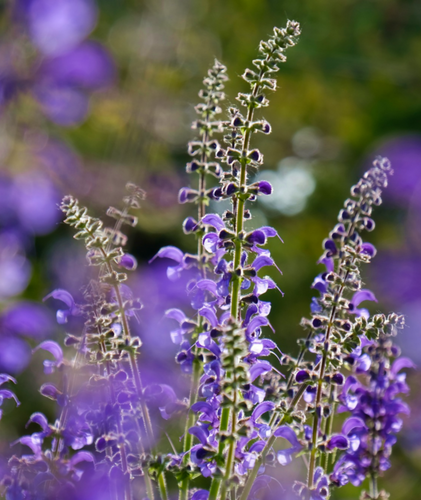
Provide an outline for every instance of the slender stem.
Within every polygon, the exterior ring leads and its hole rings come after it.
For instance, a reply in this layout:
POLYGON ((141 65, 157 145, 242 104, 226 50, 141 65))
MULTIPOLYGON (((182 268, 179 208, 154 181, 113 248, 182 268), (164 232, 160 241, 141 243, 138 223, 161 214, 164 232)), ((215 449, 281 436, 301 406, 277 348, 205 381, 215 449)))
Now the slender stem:
POLYGON ((161 472, 158 477, 158 485, 160 493, 161 499, 164 500, 168 500, 167 487, 165 479, 165 476, 163 472, 161 472))
MULTIPOLYGON (((222 409, 221 415, 219 433, 220 435, 228 430, 230 415, 230 410, 227 406, 222 409)), ((212 480, 209 496, 208 500, 214 500, 218 497, 218 493, 221 481, 221 477, 214 477, 212 480)), ((224 441, 221 439, 219 439, 218 454, 222 456, 224 449, 225 445, 224 441)))
MULTIPOLYGON (((193 363, 193 374, 190 392, 189 403, 189 411, 185 429, 183 448, 185 454, 183 458, 183 464, 188 465, 190 455, 189 450, 191 449, 193 441, 193 436, 187 430, 194 425, 195 415, 191 408, 192 405, 197 401, 200 378, 200 372, 201 366, 199 361, 195 355, 193 363)), ((179 500, 187 500, 189 491, 189 477, 187 476, 181 483, 179 494, 179 500)))
MULTIPOLYGON (((277 438, 273 433, 268 440, 259 457, 257 458, 253 468, 246 482, 243 490, 239 500, 247 500, 254 482, 258 474, 259 470, 263 463, 268 453, 269 453, 277 438)), ((295 408, 299 402, 306 388, 306 384, 302 384, 291 402, 289 407, 289 411, 295 408)), ((281 424, 284 418, 285 414, 280 418, 279 424, 281 424)))
POLYGON ((378 500, 378 495, 379 495, 378 491, 377 476, 378 475, 373 472, 370 475, 370 486, 369 484, 370 492, 369 490, 371 500, 378 500))
POLYGON ((236 410, 238 395, 236 379, 236 369, 235 364, 233 368, 234 389, 233 404, 232 413, 231 430, 230 432, 231 436, 231 440, 228 453, 227 460, 225 467, 225 473, 220 495, 221 499, 225 499, 228 488, 228 482, 232 475, 234 463, 235 451, 236 443, 236 439, 237 414, 236 410))

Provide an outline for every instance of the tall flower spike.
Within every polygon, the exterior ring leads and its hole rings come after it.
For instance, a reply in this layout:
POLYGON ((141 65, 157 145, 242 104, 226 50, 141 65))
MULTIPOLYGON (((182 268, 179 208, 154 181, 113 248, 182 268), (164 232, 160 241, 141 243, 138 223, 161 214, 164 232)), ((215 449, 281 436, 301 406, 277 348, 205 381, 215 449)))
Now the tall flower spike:
MULTIPOLYGON (((242 77, 251 85, 251 94, 239 94, 237 98, 246 109, 246 116, 235 107, 230 108, 230 121, 225 125, 229 133, 225 138, 229 145, 228 149, 218 151, 217 155, 232 169, 222 177, 221 186, 212 191, 212 198, 217 199, 230 198, 232 202, 232 210, 224 213, 224 220, 219 221, 216 217, 207 216, 201 220, 216 228, 217 236, 205 237, 207 249, 214 254, 215 272, 223 275, 217 292, 225 298, 225 304, 230 310, 230 324, 222 336, 222 365, 230 384, 223 386, 223 405, 220 422, 220 431, 219 454, 223 454, 226 449, 221 437, 227 433, 229 444, 224 466, 223 479, 213 478, 209 500, 213 500, 219 495, 223 499, 233 484, 232 478, 235 470, 235 453, 237 434, 237 420, 241 409, 239 389, 240 379, 246 382, 245 373, 237 376, 238 368, 248 361, 251 365, 258 360, 251 356, 245 357, 242 351, 248 349, 248 342, 259 336, 261 327, 268 324, 266 317, 268 311, 258 297, 274 283, 269 279, 257 277, 257 271, 266 264, 255 261, 256 267, 246 265, 249 253, 265 254, 269 257, 269 252, 260 248, 266 241, 267 237, 277 235, 276 231, 266 227, 247 233, 244 229, 244 221, 252 216, 245 208, 246 201, 254 201, 259 194, 270 194, 271 186, 267 182, 248 185, 247 175, 250 168, 255 168, 263 163, 263 156, 258 150, 250 148, 251 135, 255 132, 270 133, 270 125, 264 120, 254 121, 254 110, 267 105, 268 101, 264 93, 266 89, 272 90, 276 89, 276 81, 271 77, 279 68, 278 64, 286 60, 284 53, 288 47, 294 46, 300 33, 299 24, 289 20, 285 29, 275 28, 273 36, 266 42, 261 42, 259 49, 261 58, 252 61, 257 71, 247 70, 242 77), (242 331, 243 322, 242 310, 250 305, 252 301, 250 312, 246 320, 250 324, 242 331), (235 347, 231 340, 232 332, 238 332, 240 340, 235 347), (247 291, 253 284, 255 289, 242 297, 242 290, 247 291), (259 320, 251 320, 252 316, 263 317, 259 320), (223 259, 225 252, 232 260, 223 259)), ((257 402, 251 393, 246 391, 252 401, 257 402)))
MULTIPOLYGON (((400 353, 399 348, 393 344, 389 334, 382 333, 377 341, 368 343, 362 350, 360 357, 368 355, 373 362, 363 372, 365 376, 366 384, 350 375, 340 398, 342 405, 341 409, 349 411, 351 415, 343 424, 342 433, 347 436, 351 444, 348 450, 340 456, 330 477, 334 485, 341 486, 349 482, 356 486, 360 485, 368 477, 370 490, 364 494, 363 498, 367 500, 384 500, 389 497, 384 491, 378 492, 377 479, 379 475, 390 467, 389 459, 393 445, 396 441, 396 434, 401 429, 402 421, 399 414, 409 414, 409 407, 398 397, 398 393, 407 393, 409 389, 405 381, 406 375, 400 371, 406 368, 414 368, 412 361, 407 358, 399 357, 400 353)), ((394 326, 403 327, 403 322, 401 318, 394 326)), ((353 372, 357 371, 355 363, 353 372)))
POLYGON ((307 487, 302 489, 312 491, 316 488, 314 481, 316 460, 319 456, 325 471, 329 465, 329 453, 335 449, 342 438, 332 436, 333 419, 338 401, 338 388, 344 383, 344 376, 339 372, 343 363, 354 362, 353 351, 367 341, 367 337, 378 338, 381 322, 377 321, 378 329, 374 328, 367 320, 369 314, 367 310, 357 308, 362 301, 377 300, 371 291, 361 289, 360 265, 364 263, 368 263, 375 254, 375 249, 371 244, 363 242, 361 235, 362 230, 372 231, 375 222, 371 219, 372 207, 381 203, 381 192, 387 185, 387 178, 392 172, 389 160, 382 158, 377 158, 373 166, 351 190, 351 198, 346 200, 344 207, 339 214, 338 223, 323 244, 325 251, 319 262, 326 266, 326 272, 318 276, 312 286, 319 291, 322 296, 313 299, 311 308, 313 316, 311 320, 303 320, 303 325, 310 331, 294 364, 295 368, 290 377, 287 389, 291 388, 294 383, 299 385, 305 382, 306 386, 304 398, 313 414, 312 436, 309 445, 310 456, 307 487), (304 357, 306 351, 311 352, 315 360, 309 363, 304 357))
MULTIPOLYGON (((134 257, 124 252, 123 247, 127 240, 121 230, 124 224, 134 226, 138 219, 129 213, 131 208, 138 208, 146 193, 133 184, 127 184, 128 194, 124 199, 125 205, 122 210, 110 206, 106 214, 116 220, 115 228, 105 228, 100 220, 90 217, 85 207, 80 207, 78 201, 71 197, 66 197, 61 206, 66 215, 65 222, 78 230, 74 238, 84 240, 88 252, 87 256, 91 265, 100 267, 98 283, 92 282, 85 292, 86 305, 85 310, 87 318, 84 342, 91 353, 92 362, 103 365, 110 385, 110 395, 113 405, 120 404, 125 414, 129 409, 136 428, 142 420, 147 438, 147 446, 153 446, 153 431, 148 409, 144 397, 143 387, 137 363, 137 358, 141 342, 139 338, 131 335, 129 320, 142 305, 134 298, 130 289, 124 283, 127 278, 126 270, 133 269, 137 266, 134 257)), ((126 476, 124 483, 129 495, 130 485, 127 475, 131 474, 124 444, 119 445, 121 459, 120 468, 126 476)), ((116 415, 115 421, 117 436, 124 437, 123 421, 120 415, 116 415)), ((149 497, 153 499, 153 491, 148 474, 145 470, 145 482, 149 497)), ((108 449, 108 445, 103 447, 102 442, 110 442, 110 430, 96 447, 101 450, 108 449)), ((139 454, 146 446, 142 444, 138 450, 139 454)), ((136 433, 143 434, 139 428, 136 433)))

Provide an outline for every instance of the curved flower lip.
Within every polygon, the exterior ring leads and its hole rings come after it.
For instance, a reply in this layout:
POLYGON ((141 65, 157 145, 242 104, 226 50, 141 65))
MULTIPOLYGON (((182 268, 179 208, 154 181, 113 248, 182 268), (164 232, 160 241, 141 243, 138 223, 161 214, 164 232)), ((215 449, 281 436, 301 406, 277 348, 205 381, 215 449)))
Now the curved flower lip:
POLYGON ((358 428, 367 429, 367 427, 365 423, 361 418, 357 417, 349 417, 344 423, 342 427, 342 433, 345 435, 349 435, 353 430, 358 428))
POLYGON ((352 298, 351 303, 356 309, 362 301, 373 301, 378 302, 374 294, 374 293, 367 289, 362 289, 356 292, 355 292, 352 298))
POLYGON ((277 232, 273 227, 267 226, 263 226, 258 229, 261 231, 265 234, 267 238, 272 237, 278 237, 283 244, 284 242, 277 232))
POLYGON ((256 245, 264 245, 266 242, 267 237, 265 233, 265 232, 260 229, 256 229, 246 235, 246 241, 251 244, 256 245))
POLYGON ((42 454, 42 450, 41 446, 42 442, 42 438, 41 438, 36 435, 31 435, 33 436, 24 436, 11 443, 11 447, 18 443, 20 443, 29 447, 32 451, 35 457, 39 458, 42 454))
POLYGON ((216 314, 214 310, 208 307, 203 307, 198 311, 201 316, 207 319, 213 328, 217 327, 219 323, 216 314))
POLYGON ((57 289, 44 297, 43 302, 50 298, 55 298, 53 299, 59 300, 65 304, 69 308, 66 310, 57 309, 56 318, 58 323, 63 324, 67 323, 69 316, 79 314, 79 309, 76 305, 72 295, 67 291, 63 289, 57 289))
POLYGON ((184 255, 182 251, 176 247, 172 246, 165 246, 160 249, 156 255, 152 257, 149 261, 149 264, 153 262, 156 258, 167 258, 176 261, 177 263, 181 263, 184 255))
POLYGON ((40 413, 41 412, 36 412, 31 415, 25 427, 27 428, 31 423, 36 423, 42 428, 44 432, 47 431, 52 432, 49 425, 48 421, 44 414, 40 413))
POLYGON ((182 310, 176 308, 172 308, 165 311, 165 316, 168 318, 176 320, 180 325, 182 323, 188 318, 182 310))
POLYGON ((273 191, 273 189, 272 185, 267 181, 263 180, 258 182, 258 191, 260 194, 267 195, 271 195, 273 191))
POLYGON ((94 463, 95 461, 93 456, 90 452, 84 451, 80 451, 73 455, 69 461, 69 464, 73 467, 79 463, 82 462, 89 462, 94 463))
POLYGON ((277 452, 277 456, 278 460, 281 465, 286 465, 292 461, 292 454, 300 450, 302 447, 294 431, 287 425, 284 425, 279 427, 274 431, 273 435, 277 437, 281 437, 287 440, 293 447, 283 450, 277 452))
POLYGON ((283 274, 279 267, 278 267, 273 259, 267 255, 259 255, 253 262, 251 266, 251 267, 257 271, 266 266, 274 266, 279 271, 281 275, 283 274))
MULTIPOLYGON (((3 401, 3 399, 14 399, 17 406, 18 406, 21 404, 16 395, 11 391, 7 389, 0 389, 0 406, 2 405, 3 401)), ((1 413, 0 415, 1 417, 1 413)))
POLYGON ((208 435, 202 427, 194 426, 195 427, 190 427, 188 430, 189 434, 193 435, 194 436, 200 441, 202 445, 207 445, 207 441, 208 435))
POLYGON ((191 410, 196 413, 200 413, 204 414, 210 418, 211 420, 216 414, 216 413, 214 409, 211 405, 211 404, 204 401, 200 401, 195 403, 191 406, 191 410))
POLYGON ((1 374, 0 375, 0 386, 7 382, 12 382, 15 384, 17 383, 16 379, 13 377, 7 374, 3 374, 5 373, 1 374))
POLYGON ((268 319, 264 316, 256 316, 251 320, 246 329, 246 335, 250 335, 251 334, 258 328, 260 328, 264 326, 267 326, 269 323, 268 319))
POLYGON ((258 361, 258 362, 252 365, 249 371, 250 377, 251 382, 252 382, 258 377, 263 374, 271 371, 272 369, 272 365, 267 361, 258 361))
POLYGON ((265 401, 256 406, 252 413, 251 418, 252 423, 255 424, 258 418, 265 413, 274 409, 276 405, 272 402, 268 401, 265 401))
POLYGON ((217 287, 217 283, 215 283, 215 281, 208 279, 202 279, 197 282, 195 286, 201 290, 210 291, 213 295, 218 296, 217 287))
POLYGON ((52 341, 45 341, 43 342, 33 349, 33 353, 40 349, 45 350, 49 352, 53 355, 56 360, 57 364, 57 366, 61 364, 63 360, 63 352, 61 348, 56 342, 52 341))
POLYGON ((316 263, 320 264, 324 264, 327 272, 333 272, 334 270, 334 260, 330 257, 326 257, 326 256, 319 259, 320 260, 316 263))
POLYGON ((262 440, 258 441, 257 441, 250 447, 249 452, 254 453, 252 452, 261 453, 264 448, 266 444, 266 442, 262 440))
POLYGON ((400 357, 394 361, 390 370, 393 375, 396 375, 401 369, 406 368, 416 368, 416 366, 411 359, 410 359, 406 357, 400 357))
POLYGON ((218 214, 207 214, 200 220, 203 224, 212 226, 218 232, 226 228, 225 224, 222 219, 218 214))

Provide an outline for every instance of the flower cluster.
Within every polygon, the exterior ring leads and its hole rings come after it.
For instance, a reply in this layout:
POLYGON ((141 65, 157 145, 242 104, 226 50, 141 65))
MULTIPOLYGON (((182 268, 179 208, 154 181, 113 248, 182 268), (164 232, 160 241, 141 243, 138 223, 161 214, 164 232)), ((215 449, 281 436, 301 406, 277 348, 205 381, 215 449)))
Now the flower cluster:
MULTIPOLYGON (((378 476, 390 466, 389 457, 402 423, 400 415, 409 409, 398 395, 408 391, 402 369, 414 366, 408 358, 401 358, 391 339, 405 324, 402 315, 372 315, 360 305, 365 301, 377 301, 372 291, 363 288, 360 267, 376 256, 375 246, 362 240, 362 232, 373 230, 372 208, 381 203, 381 196, 392 170, 388 160, 379 157, 354 187, 339 214, 338 223, 323 243, 324 252, 319 261, 327 269, 314 280, 312 287, 320 293, 311 302, 311 318, 301 320, 307 334, 296 357, 283 353, 277 343, 265 334, 274 331, 269 319, 272 304, 262 297, 273 288, 283 295, 274 279, 264 274, 263 268, 279 269, 266 245, 271 238, 281 238, 271 226, 250 227, 252 201, 272 193, 272 185, 265 180, 253 181, 251 174, 263 164, 263 154, 250 145, 255 132, 271 133, 269 122, 255 117, 256 111, 269 104, 267 93, 276 89, 274 75, 285 60, 285 51, 297 43, 301 26, 290 20, 284 29, 275 28, 270 40, 260 43, 258 57, 242 76, 251 91, 236 96, 244 111, 231 105, 226 120, 217 120, 225 94, 226 68, 216 60, 205 79, 194 127, 200 136, 189 143, 187 172, 198 174, 197 187, 183 187, 178 195, 180 203, 196 203, 198 216, 189 216, 183 223, 184 233, 196 235, 197 254, 185 253, 174 245, 161 248, 155 257, 171 260, 166 276, 172 281, 188 276, 187 293, 192 307, 188 312, 174 307, 161 313, 178 325, 168 335, 177 347, 176 360, 190 385, 189 400, 180 400, 175 389, 167 383, 147 383, 140 368, 143 341, 133 328, 142 307, 128 283, 129 272, 137 270, 137 259, 125 250, 127 241, 123 226, 136 226, 137 220, 131 210, 138 209, 146 194, 134 184, 128 184, 123 208, 110 207, 106 214, 116 222, 109 228, 71 196, 64 197, 60 206, 67 224, 76 231, 74 238, 84 243, 88 263, 94 270, 78 301, 67 290, 56 289, 44 299, 61 302, 55 319, 67 329, 64 345, 43 337, 33 352, 48 355, 43 362, 45 374, 54 377, 39 388, 42 395, 55 403, 58 413, 53 423, 41 412, 32 413, 27 424, 35 431, 13 442, 31 451, 12 455, 1 485, 9 500, 68 498, 111 500, 155 499, 158 490, 161 500, 168 500, 173 484, 166 482, 170 473, 178 484, 179 500, 245 500, 265 497, 268 490, 280 487, 271 472, 276 465, 288 466, 296 455, 307 455, 307 481, 295 481, 291 492, 303 500, 326 500, 332 489, 350 482, 357 486, 369 477, 371 490, 364 497, 371 500, 387 498, 377 487, 378 476), (180 414, 186 420, 182 448, 172 444, 172 453, 161 452, 158 430, 180 414), (208 205, 230 199, 231 207, 222 214, 207 212, 208 205), (336 412, 351 412, 340 433, 333 432, 336 412), (216 135, 221 132, 227 147, 221 148, 216 135), (219 181, 217 186, 206 185, 210 175, 219 181)), ((73 8, 82 12, 85 24, 70 23, 57 35, 56 46, 45 45, 45 36, 54 34, 54 20, 67 13, 68 0, 59 0, 51 7, 41 0, 18 3, 18 11, 38 49, 46 52, 33 91, 53 120, 65 123, 66 107, 60 97, 73 96, 67 101, 76 113, 69 123, 79 119, 82 82, 95 83, 95 57, 87 69, 78 56, 86 50, 84 39, 94 27, 93 3, 73 0, 73 8)), ((4 399, 17 399, 10 389, 0 389, 0 405, 4 399)), ((0 385, 14 378, 0 374, 0 385)))
POLYGON ((350 412, 351 416, 343 423, 342 434, 348 437, 350 447, 335 464, 331 478, 334 483, 341 485, 350 482, 358 487, 366 477, 370 478, 370 493, 365 496, 371 499, 386 498, 385 492, 380 498, 376 485, 376 479, 380 473, 390 468, 390 456, 393 446, 396 442, 396 433, 400 431, 403 424, 399 414, 408 414, 410 408, 397 396, 401 393, 407 393, 409 389, 405 381, 406 373, 400 373, 403 368, 414 368, 412 361, 407 358, 399 357, 399 348, 393 344, 390 335, 396 332, 396 328, 403 328, 403 318, 391 316, 388 320, 380 317, 375 319, 373 323, 379 325, 382 321, 385 326, 377 341, 368 341, 357 360, 363 357, 370 360, 359 363, 355 373, 365 374, 368 382, 367 386, 353 375, 348 376, 339 399, 342 405, 339 409, 350 412))

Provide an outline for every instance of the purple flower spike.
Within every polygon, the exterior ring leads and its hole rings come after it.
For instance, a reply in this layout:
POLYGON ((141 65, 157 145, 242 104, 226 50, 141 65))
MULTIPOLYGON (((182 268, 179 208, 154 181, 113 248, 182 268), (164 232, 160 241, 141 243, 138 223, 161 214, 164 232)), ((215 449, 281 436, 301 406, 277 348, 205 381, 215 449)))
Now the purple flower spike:
POLYGON ((349 445, 349 443, 348 439, 344 436, 340 434, 336 434, 338 435, 333 435, 329 440, 327 444, 327 448, 328 450, 332 450, 336 448, 343 450, 344 450, 348 449, 349 445))
POLYGON ((58 310, 56 314, 57 321, 59 324, 63 324, 67 323, 69 316, 78 314, 79 310, 75 303, 73 297, 70 293, 65 290, 61 289, 56 289, 48 295, 43 299, 44 301, 50 298, 55 298, 53 299, 59 300, 65 304, 69 308, 66 310, 58 310))

